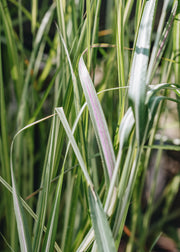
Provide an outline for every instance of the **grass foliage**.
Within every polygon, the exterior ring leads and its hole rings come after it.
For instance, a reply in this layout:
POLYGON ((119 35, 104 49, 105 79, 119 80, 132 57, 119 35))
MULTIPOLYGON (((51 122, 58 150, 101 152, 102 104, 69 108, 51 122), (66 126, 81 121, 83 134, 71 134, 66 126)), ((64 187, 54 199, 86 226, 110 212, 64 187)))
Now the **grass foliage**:
POLYGON ((30 3, 20 0, 1 0, 0 5, 0 161, 0 184, 1 196, 0 219, 1 251, 68 251, 117 251, 122 243, 126 243, 126 251, 152 251, 163 233, 172 238, 176 246, 180 249, 177 228, 170 222, 180 217, 180 205, 172 210, 173 203, 179 192, 180 176, 178 172, 165 187, 157 202, 155 196, 158 180, 159 166, 164 150, 180 151, 180 146, 171 144, 165 145, 161 136, 160 145, 156 144, 155 137, 158 131, 162 137, 166 129, 166 119, 170 117, 169 104, 173 104, 173 113, 177 113, 174 122, 174 129, 179 130, 180 107, 180 1, 132 0, 103 1, 99 0, 38 1, 34 0, 30 3), (147 196, 145 188, 151 155, 156 148, 156 154, 152 182, 147 196), (157 221, 153 219, 160 215, 157 221), (164 125, 159 124, 164 120, 164 125))

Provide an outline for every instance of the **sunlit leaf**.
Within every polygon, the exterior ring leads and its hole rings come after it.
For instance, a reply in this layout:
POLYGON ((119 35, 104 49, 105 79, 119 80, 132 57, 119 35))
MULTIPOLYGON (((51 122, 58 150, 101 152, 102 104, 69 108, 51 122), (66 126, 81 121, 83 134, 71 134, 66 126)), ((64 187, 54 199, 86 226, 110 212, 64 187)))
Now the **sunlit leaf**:
POLYGON ((108 182, 108 180, 112 177, 113 169, 114 171, 115 160, 115 156, 112 144, 104 114, 96 93, 95 89, 89 74, 86 67, 82 55, 79 61, 79 75, 81 82, 82 87, 85 95, 89 111, 94 128, 98 143, 104 167, 105 176, 108 182))
POLYGON ((143 13, 140 25, 139 30, 136 46, 131 69, 130 78, 129 85, 130 83, 129 94, 129 98, 131 106, 135 116, 136 126, 136 135, 138 144, 141 144, 143 138, 146 125, 147 117, 147 109, 145 103, 147 89, 146 82, 146 76, 150 50, 151 35, 153 22, 155 11, 157 1, 151 0, 146 1, 145 7, 143 13))

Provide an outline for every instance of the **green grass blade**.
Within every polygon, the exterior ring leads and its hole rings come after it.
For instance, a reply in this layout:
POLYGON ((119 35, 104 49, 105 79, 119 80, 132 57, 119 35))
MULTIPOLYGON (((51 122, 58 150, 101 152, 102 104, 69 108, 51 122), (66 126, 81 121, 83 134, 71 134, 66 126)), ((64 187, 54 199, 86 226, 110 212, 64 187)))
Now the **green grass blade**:
MULTIPOLYGON (((9 128, 7 122, 8 122, 7 117, 7 109, 5 101, 5 88, 3 78, 2 57, 1 50, 2 46, 0 40, 0 123, 1 127, 0 134, 0 163, 1 169, 0 167, 1 174, 6 181, 10 184, 11 180, 10 167, 9 149, 8 132, 9 128)), ((2 211, 6 212, 5 218, 7 225, 7 230, 10 229, 11 225, 12 225, 11 221, 9 217, 11 213, 11 210, 13 206, 12 204, 12 200, 9 196, 6 191, 2 190, 1 195, 1 197, 6 199, 5 203, 6 204, 1 206, 5 209, 2 211)), ((1 20, 0 23, 1 25, 1 20)), ((1 37, 1 32, 0 35, 1 37)))
POLYGON ((55 73, 46 90, 43 95, 43 96, 39 102, 39 103, 36 108, 32 117, 29 121, 28 123, 30 124, 31 123, 35 122, 36 119, 39 113, 40 113, 43 106, 53 86, 56 78, 58 74, 61 67, 62 66, 60 66, 55 73))
MULTIPOLYGON (((55 4, 52 4, 49 9, 45 14, 40 25, 34 42, 29 64, 26 74, 25 81, 22 92, 20 104, 17 117, 17 126, 20 130, 23 127, 27 118, 28 112, 27 114, 28 103, 29 93, 28 95, 30 81, 31 79, 31 70, 33 69, 37 54, 40 47, 47 34, 49 26, 52 21, 52 19, 55 7, 55 4)), ((16 171, 18 172, 22 171, 21 167, 23 159, 23 146, 22 142, 23 140, 21 135, 20 135, 17 140, 15 144, 16 144, 15 153, 16 159, 16 171)), ((42 228, 44 224, 42 220, 41 225, 39 223, 39 229, 41 229, 41 234, 43 233, 42 228)), ((43 215, 39 216, 43 218, 43 215)), ((38 241, 40 244, 40 239, 38 241)), ((39 238, 38 236, 37 239, 39 238)))
MULTIPOLYGON (((173 33, 173 47, 174 57, 177 62, 180 62, 180 21, 179 23, 180 17, 180 3, 178 3, 177 13, 176 14, 174 22, 173 33)), ((178 63, 174 65, 175 75, 175 81, 176 83, 180 83, 180 64, 178 63)), ((180 122, 180 105, 177 105, 179 120, 180 122)), ((178 98, 179 99, 180 101, 180 98, 178 98)))
MULTIPOLYGON (((168 41, 168 36, 170 35, 170 31, 172 27, 173 22, 175 17, 175 14, 177 9, 178 1, 175 1, 175 2, 172 9, 171 14, 165 27, 163 33, 161 31, 163 22, 165 18, 165 15, 166 14, 162 15, 158 29, 157 33, 159 36, 157 34, 156 39, 155 44, 153 48, 152 54, 150 62, 148 69, 147 78, 146 83, 149 84, 151 83, 155 73, 157 69, 163 54, 168 41)), ((164 2, 164 9, 163 7, 165 13, 167 11, 169 2, 167 1, 168 2, 164 2)))
MULTIPOLYGON (((81 104, 79 91, 76 77, 74 72, 73 67, 68 50, 64 40, 60 31, 58 30, 60 38, 62 42, 65 52, 68 62, 70 70, 72 80, 73 84, 74 96, 74 100, 75 106, 76 114, 77 116, 80 110, 80 104, 81 104)), ((82 153, 83 157, 86 161, 87 164, 87 156, 86 147, 84 139, 84 131, 82 127, 82 122, 80 122, 79 129, 80 139, 82 147, 82 153)))
POLYGON ((27 222, 22 205, 18 192, 16 183, 15 178, 13 167, 13 163, 12 159, 13 149, 14 139, 11 146, 11 153, 10 162, 11 172, 12 188, 13 202, 14 206, 14 210, 16 218, 18 233, 21 250, 22 251, 27 252, 31 252, 32 250, 31 240, 28 228, 27 222))
POLYGON ((12 21, 10 17, 9 10, 7 7, 3 7, 8 5, 7 4, 5 0, 4 0, 0 2, 0 13, 3 25, 6 38, 7 47, 8 49, 8 53, 10 64, 11 65, 10 68, 12 78, 15 82, 16 83, 15 88, 18 100, 20 100, 21 93, 22 89, 20 79, 21 73, 20 75, 20 70, 17 63, 19 61, 17 49, 15 39, 14 33, 12 25, 12 21))
POLYGON ((105 211, 106 212, 107 212, 110 205, 114 190, 116 181, 117 180, 120 163, 123 149, 124 147, 128 146, 128 143, 130 136, 135 124, 134 116, 131 108, 129 108, 126 113, 121 122, 120 128, 119 131, 119 140, 120 138, 119 151, 117 156, 117 160, 115 166, 115 167, 108 192, 108 193, 104 209, 105 211))
MULTIPOLYGON (((48 118, 53 116, 55 115, 51 115, 51 116, 45 118, 28 125, 23 128, 17 132, 13 139, 11 146, 10 159, 11 174, 12 184, 12 189, 7 182, 3 180, 3 178, 0 179, 1 183, 11 192, 12 192, 13 197, 14 209, 15 212, 18 229, 19 239, 23 241, 20 242, 21 247, 23 247, 23 250, 21 251, 32 251, 30 235, 29 234, 28 227, 27 223, 26 218, 24 215, 24 212, 22 207, 23 205, 26 209, 34 219, 38 221, 38 219, 36 215, 34 214, 32 210, 27 204, 18 194, 18 192, 14 174, 13 165, 13 156, 12 158, 13 152, 13 148, 16 137, 23 131, 26 129, 31 127, 31 126, 36 124, 47 119, 48 118)), ((42 228, 44 231, 44 226, 42 228)))
POLYGON ((157 235, 151 245, 150 249, 149 250, 150 252, 154 250, 153 249, 159 239, 162 234, 162 232, 161 232, 158 234, 157 235))
MULTIPOLYGON (((174 57, 177 62, 179 62, 180 60, 180 55, 179 57, 180 51, 180 42, 179 44, 180 38, 180 21, 179 23, 180 15, 180 3, 178 3, 177 11, 174 22, 173 33, 173 45, 174 57)), ((174 65, 175 71, 175 73, 176 83, 180 82, 180 64, 176 64, 174 65)))
POLYGON ((91 12, 90 14, 91 10, 91 1, 87 0, 86 1, 86 13, 87 21, 86 34, 87 46, 88 50, 87 57, 87 66, 89 70, 90 68, 90 57, 91 53, 90 52, 91 36, 91 12))
POLYGON ((21 98, 21 102, 18 114, 18 118, 19 128, 21 128, 25 125, 24 124, 26 109, 26 102, 28 95, 28 88, 31 76, 31 71, 33 68, 34 64, 38 51, 39 48, 44 37, 47 32, 47 30, 46 29, 49 23, 50 21, 51 23, 52 16, 54 12, 55 6, 55 4, 53 4, 45 14, 38 31, 36 36, 34 44, 34 48, 32 52, 29 64, 27 71, 25 82, 22 95, 21 98))
MULTIPOLYGON (((120 86, 122 87, 125 86, 124 66, 124 36, 123 17, 123 12, 124 10, 123 1, 121 0, 118 2, 117 11, 117 32, 116 36, 117 54, 118 72, 119 87, 120 86)), ((125 91, 120 89, 119 91, 120 95, 120 111, 122 111, 122 116, 124 112, 123 106, 124 106, 123 96, 124 97, 125 97, 123 93, 125 91)))
POLYGON ((73 68, 70 57, 67 47, 60 31, 61 30, 58 30, 61 41, 62 41, 66 56, 68 60, 69 65, 72 79, 73 83, 74 93, 74 99, 76 111, 76 113, 78 113, 80 109, 80 104, 79 91, 78 89, 76 76, 75 76, 73 68))
MULTIPOLYGON (((25 200, 21 197, 20 198, 20 199, 22 203, 22 205, 29 215, 36 221, 38 220, 38 217, 37 216, 29 206, 25 200)), ((0 176, 0 182, 11 194, 13 191, 13 190, 11 186, 0 176)), ((61 250, 57 244, 56 242, 55 244, 54 248, 55 247, 57 251, 61 252, 61 250)), ((43 230, 45 233, 47 229, 44 225, 43 230)))
POLYGON ((119 130, 120 145, 120 149, 122 149, 127 146, 128 146, 128 142, 135 123, 135 121, 132 109, 130 108, 129 108, 126 113, 121 122, 119 130))
POLYGON ((73 135, 63 110, 63 108, 57 108, 55 109, 62 123, 67 135, 72 146, 78 160, 85 177, 88 185, 93 185, 91 180, 87 171, 87 169, 84 162, 81 154, 78 147, 73 135))
POLYGON ((32 21, 32 16, 30 12, 24 7, 22 7, 24 6, 15 0, 8 0, 8 2, 10 2, 14 5, 15 5, 16 8, 17 6, 19 10, 22 11, 23 14, 31 21, 32 21))
MULTIPOLYGON (((108 193, 105 205, 104 210, 108 215, 112 213, 108 212, 115 207, 114 206, 115 201, 110 201, 112 200, 115 187, 115 185, 117 178, 120 164, 121 160, 122 152, 123 148, 127 146, 128 142, 129 139, 135 123, 134 117, 131 108, 129 108, 124 117, 121 123, 119 132, 120 142, 120 148, 119 152, 117 156, 117 160, 115 166, 115 167, 108 192, 108 193)), ((78 249, 78 251, 81 251, 87 249, 87 248, 92 242, 94 238, 94 233, 92 229, 91 229, 78 249)), ((127 177, 128 175, 126 171, 127 171, 127 168, 124 172, 124 177, 127 177)), ((123 186, 125 191, 125 187, 123 185, 124 181, 122 184, 122 188, 123 186)), ((117 195, 118 194, 114 195, 117 196, 117 195)))
POLYGON ((64 9, 66 4, 65 2, 63 7, 63 2, 58 0, 56 0, 57 10, 58 22, 61 32, 62 30, 63 37, 65 41, 66 46, 67 44, 66 29, 65 22, 64 9))
POLYGON ((7 246, 9 250, 9 251, 14 252, 15 252, 6 239, 0 231, 0 235, 4 241, 7 246))
MULTIPOLYGON (((124 28, 123 24, 124 4, 122 0, 118 0, 120 1, 117 1, 117 23, 116 36, 117 56, 118 77, 119 88, 120 87, 124 87, 125 85, 125 69, 124 67, 126 63, 124 59, 125 59, 124 54, 124 28)), ((126 93, 125 89, 119 89, 119 118, 118 125, 119 125, 122 118, 123 118, 125 107, 125 100, 126 98, 125 91, 126 93)), ((115 145, 118 145, 119 140, 118 135, 117 135, 115 139, 115 145)))
POLYGON ((52 125, 51 132, 47 148, 47 152, 45 157, 45 161, 44 165, 42 178, 41 182, 41 186, 43 189, 40 193, 39 195, 37 207, 37 213, 38 219, 36 223, 35 222, 34 233, 33 251, 39 251, 40 249, 41 244, 41 240, 43 233, 43 229, 45 221, 47 207, 48 205, 48 199, 50 187, 50 181, 51 179, 54 162, 54 157, 56 149, 56 145, 55 140, 56 133, 55 122, 55 118, 53 118, 53 123, 52 125))
POLYGON ((123 25, 125 26, 126 23, 129 18, 132 8, 134 0, 133 2, 133 0, 130 0, 126 1, 125 9, 124 10, 123 25))
POLYGON ((161 36, 166 16, 169 3, 169 0, 165 0, 164 2, 162 11, 158 26, 156 38, 154 43, 153 47, 149 64, 148 69, 147 78, 146 83, 149 84, 150 84, 151 81, 150 81, 153 76, 152 75, 153 70, 155 61, 156 61, 157 54, 159 46, 159 43, 161 36))
POLYGON ((93 240, 94 242, 94 232, 93 228, 91 228, 82 242, 79 247, 78 246, 77 252, 86 251, 89 247, 91 244, 93 240))
POLYGON ((93 125, 97 139, 104 167, 105 178, 107 183, 112 176, 112 174, 114 169, 115 161, 115 156, 112 144, 107 125, 105 117, 101 106, 99 101, 93 84, 86 67, 82 55, 79 62, 79 75, 83 89, 86 99, 89 111, 93 125))
MULTIPOLYGON (((37 222, 39 218, 38 217, 32 210, 26 202, 20 197, 19 198, 19 199, 21 203, 21 204, 26 210, 33 218, 36 222, 37 222)), ((14 141, 17 136, 18 135, 23 131, 36 124, 45 120, 54 116, 54 115, 55 114, 51 115, 45 118, 41 119, 26 126, 22 129, 15 135, 14 139, 14 141)), ((7 190, 13 194, 13 189, 0 175, 0 181, 7 190)), ((56 242, 54 246, 55 247, 57 251, 61 251, 56 242)), ((43 226, 43 231, 46 232, 46 230, 47 230, 45 226, 43 226)), ((61 178, 58 179, 61 180, 61 178)), ((59 184, 58 184, 59 186, 61 185, 59 184)), ((13 142, 12 145, 14 142, 13 140, 13 142)), ((27 228, 27 225, 26 226, 27 228)))
POLYGON ((51 214, 47 228, 45 235, 43 244, 42 249, 42 251, 46 251, 48 252, 53 250, 56 236, 58 220, 59 208, 61 193, 63 180, 64 172, 64 166, 62 170, 61 169, 61 174, 59 178, 57 187, 55 197, 54 202, 52 206, 52 209, 51 214))
POLYGON ((38 5, 37 0, 32 0, 32 18, 31 27, 32 33, 34 33, 36 28, 37 16, 37 11, 38 5))
POLYGON ((107 218, 104 211, 101 203, 98 196, 95 193, 92 188, 89 187, 88 194, 89 198, 89 202, 91 215, 92 222, 95 234, 95 239, 97 243, 98 251, 105 252, 103 251, 109 252, 107 251, 111 252, 116 251, 114 242, 111 230, 107 220, 107 218))
POLYGON ((139 30, 136 46, 132 64, 130 78, 129 98, 133 111, 135 115, 136 125, 136 135, 138 144, 141 144, 143 138, 144 132, 146 125, 146 112, 145 99, 147 90, 146 83, 147 66, 148 64, 150 48, 151 33, 156 6, 157 1, 150 0, 146 2, 142 17, 139 30))
MULTIPOLYGON (((92 35, 91 44, 94 45, 92 44, 96 43, 97 38, 96 38, 97 36, 99 25, 100 8, 101 6, 101 0, 97 0, 96 2, 94 1, 95 14, 93 24, 93 28, 92 35)), ((91 51, 91 55, 92 57, 92 53, 91 51)), ((92 58, 91 56, 91 60, 92 62, 92 58)))
POLYGON ((67 251, 72 251, 72 243, 74 235, 74 232, 76 228, 76 224, 75 221, 77 217, 76 213, 77 213, 78 208, 77 207, 79 202, 78 201, 78 197, 80 194, 82 178, 82 174, 81 170, 76 169, 71 177, 71 183, 68 187, 68 191, 71 193, 68 193, 69 197, 68 198, 68 202, 71 204, 67 204, 67 208, 66 212, 68 215, 67 222, 67 226, 64 233, 61 247, 64 252, 67 251))
POLYGON ((7 115, 6 111, 5 98, 4 85, 3 80, 2 61, 1 62, 2 57, 1 50, 1 42, 0 45, 0 113, 1 131, 2 142, 3 148, 2 153, 4 161, 4 167, 2 167, 3 174, 8 183, 10 183, 11 176, 10 173, 9 158, 8 141, 7 128, 8 130, 7 124, 7 120, 6 115, 7 115))
POLYGON ((136 179, 138 167, 142 150, 143 149, 138 149, 134 161, 133 158, 135 154, 135 145, 134 136, 131 144, 128 149, 128 152, 126 156, 126 160, 125 160, 121 177, 118 190, 118 198, 119 198, 116 215, 115 222, 114 220, 113 233, 114 237, 120 242, 120 240, 122 236, 123 229, 127 215, 128 209, 129 209, 129 205, 134 187, 134 186, 136 179))

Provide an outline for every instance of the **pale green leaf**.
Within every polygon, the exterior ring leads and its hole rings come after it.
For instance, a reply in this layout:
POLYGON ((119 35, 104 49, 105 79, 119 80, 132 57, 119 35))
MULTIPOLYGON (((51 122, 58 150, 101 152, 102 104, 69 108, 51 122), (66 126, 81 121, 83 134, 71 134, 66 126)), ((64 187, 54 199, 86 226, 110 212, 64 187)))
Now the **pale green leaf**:
POLYGON ((110 227, 108 223, 106 215, 104 211, 101 203, 98 196, 93 189, 89 187, 88 194, 89 198, 89 202, 91 215, 92 222, 95 234, 95 238, 99 252, 105 252, 103 251, 109 252, 107 251, 111 252, 116 251, 114 241, 110 227))
POLYGON ((32 250, 31 240, 28 228, 27 222, 22 205, 17 188, 14 172, 13 167, 12 155, 13 153, 13 145, 14 141, 13 140, 11 147, 10 165, 11 171, 12 189, 13 202, 17 225, 19 239, 21 250, 22 251, 27 252, 31 252, 32 250))
POLYGON ((86 179, 88 184, 92 186, 92 182, 89 175, 85 164, 83 159, 76 142, 71 129, 70 128, 69 124, 64 113, 64 111, 62 107, 55 109, 57 113, 59 118, 60 118, 61 122, 62 123, 68 137, 74 151, 76 155, 78 161, 80 165, 86 179))
POLYGON ((59 178, 55 196, 53 205, 52 206, 51 215, 48 224, 44 239, 43 245, 42 247, 42 251, 46 251, 48 252, 53 250, 56 236, 58 220, 59 208, 61 193, 62 186, 64 173, 64 167, 61 172, 61 174, 59 178))

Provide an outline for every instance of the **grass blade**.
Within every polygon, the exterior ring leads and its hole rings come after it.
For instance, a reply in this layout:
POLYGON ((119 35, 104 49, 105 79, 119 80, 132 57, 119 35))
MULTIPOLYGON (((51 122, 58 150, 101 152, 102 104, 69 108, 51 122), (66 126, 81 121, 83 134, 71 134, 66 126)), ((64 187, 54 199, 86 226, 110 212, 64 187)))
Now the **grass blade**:
POLYGON ((32 0, 32 19, 31 28, 33 35, 34 33, 36 28, 37 18, 37 6, 38 8, 37 4, 38 6, 37 0, 32 0))
POLYGON ((155 63, 158 50, 159 46, 159 43, 161 36, 164 23, 167 12, 168 7, 169 3, 169 0, 165 0, 163 6, 161 16, 159 21, 157 33, 156 37, 152 51, 150 60, 148 68, 146 83, 149 84, 150 84, 151 80, 152 76, 153 78, 152 74, 154 67, 154 63, 155 63))
MULTIPOLYGON (((124 87, 125 85, 124 66, 124 36, 123 17, 123 12, 124 10, 123 1, 121 0, 118 2, 117 11, 117 32, 116 36, 117 54, 118 72, 118 74, 119 86, 124 87)), ((123 109, 124 104, 123 97, 125 97, 124 92, 125 91, 120 89, 119 91, 120 107, 121 108, 119 108, 123 116, 124 112, 124 107, 123 109)))
MULTIPOLYGON (((17 223, 19 239, 20 241, 21 251, 32 251, 31 241, 28 228, 27 222, 22 206, 24 206, 29 213, 36 219, 36 216, 29 207, 22 199, 18 194, 18 192, 15 177, 13 167, 13 148, 16 137, 23 131, 28 128, 35 124, 36 124, 50 117, 55 116, 53 115, 50 116, 33 123, 26 126, 17 132, 13 139, 11 146, 10 159, 11 176, 12 184, 12 189, 9 185, 9 184, 2 179, 0 179, 1 183, 3 183, 7 189, 11 192, 12 192, 13 197, 14 209, 17 223)), ((42 228, 42 232, 44 227, 44 225, 42 228)))
POLYGON ((110 229, 106 216, 101 203, 98 196, 95 193, 92 188, 89 187, 88 194, 89 198, 89 202, 91 215, 92 222, 95 234, 95 238, 97 243, 98 251, 105 252, 103 251, 109 252, 107 251, 111 252, 116 251, 114 242, 111 230, 110 229))
POLYGON ((117 156, 117 160, 115 166, 114 172, 111 180, 105 205, 104 209, 106 213, 107 212, 109 207, 110 207, 110 203, 112 198, 114 189, 118 174, 120 164, 122 153, 124 147, 128 146, 128 141, 130 137, 132 131, 134 127, 135 122, 132 110, 133 109, 129 108, 126 113, 121 122, 121 123, 119 131, 119 136, 120 140, 119 151, 117 156))
MULTIPOLYGON (((36 221, 38 220, 38 217, 33 211, 22 197, 20 197, 20 199, 22 203, 22 205, 32 218, 36 221)), ((11 194, 13 191, 13 190, 11 186, 0 176, 0 182, 11 194)), ((55 247, 57 251, 61 252, 61 250, 57 244, 56 242, 55 244, 54 248, 55 247)), ((43 228, 44 233, 45 231, 46 233, 46 229, 47 230, 45 226, 43 228)))
MULTIPOLYGON (((176 0, 175 2, 172 9, 171 14, 165 27, 163 32, 161 36, 160 35, 156 37, 155 46, 154 44, 152 55, 148 69, 147 78, 146 83, 149 84, 151 83, 158 66, 163 54, 168 41, 168 37, 170 34, 170 30, 171 30, 178 4, 178 3, 176 0)), ((158 28, 157 34, 161 34, 162 24, 165 18, 165 15, 161 15, 162 20, 161 21, 158 28)), ((164 6, 163 9, 167 9, 168 7, 169 1, 165 1, 167 2, 164 2, 164 6)), ((165 12, 168 10, 164 11, 165 12)))
POLYGON ((115 161, 115 156, 112 144, 107 125, 103 111, 99 101, 93 84, 86 67, 82 55, 79 62, 79 75, 81 82, 82 87, 85 95, 89 111, 93 125, 97 139, 104 167, 104 171, 106 180, 107 183, 112 176, 112 174, 114 169, 115 161))
POLYGON ((20 79, 21 73, 20 75, 20 70, 17 64, 18 60, 19 61, 17 49, 15 39, 13 30, 12 23, 9 12, 8 8, 3 7, 7 5, 7 4, 5 0, 4 0, 0 2, 0 13, 3 25, 6 38, 7 46, 8 50, 8 54, 11 66, 10 65, 12 79, 15 81, 15 88, 18 100, 20 100, 21 92, 22 89, 20 79))
POLYGON ((43 172, 41 183, 41 187, 44 189, 40 192, 38 200, 37 208, 37 212, 38 220, 35 224, 34 230, 34 234, 33 251, 38 251, 40 250, 41 240, 43 232, 44 222, 45 224, 46 211, 48 203, 48 199, 50 187, 50 182, 52 174, 52 171, 54 163, 54 157, 56 148, 55 137, 56 133, 55 126, 55 118, 53 118, 53 122, 51 130, 51 132, 47 148, 47 153, 45 157, 43 172))
POLYGON ((34 44, 34 48, 32 52, 31 57, 28 68, 27 72, 24 86, 23 91, 21 98, 21 102, 19 110, 18 117, 19 128, 22 128, 24 125, 25 115, 26 109, 26 100, 28 96, 28 88, 31 76, 31 71, 33 68, 36 57, 42 40, 47 31, 46 30, 47 27, 52 18, 54 12, 55 6, 55 4, 53 4, 49 9, 44 16, 38 31, 36 36, 34 44))
MULTIPOLYGON (((178 62, 180 62, 180 24, 179 19, 180 21, 180 3, 178 3, 177 11, 174 22, 173 33, 173 49, 175 60, 178 62)), ((175 64, 174 68, 175 72, 175 81, 176 83, 180 83, 180 64, 175 64)), ((178 112, 179 120, 180 122, 180 104, 178 104, 177 106, 178 112)), ((180 101, 180 98, 178 98, 179 99, 180 101)))
POLYGON ((130 79, 129 84, 130 82, 129 95, 129 100, 135 115, 136 125, 136 135, 138 144, 141 144, 143 138, 146 122, 146 116, 147 116, 146 112, 145 99, 147 90, 146 83, 147 66, 148 64, 150 48, 150 43, 152 27, 156 4, 157 1, 151 0, 146 1, 145 7, 143 13, 138 35, 135 51, 132 64, 130 79))
MULTIPOLYGON (((173 31, 173 46, 174 56, 176 61, 179 62, 180 58, 179 53, 180 55, 180 42, 179 44, 180 38, 180 21, 179 23, 180 15, 180 4, 178 3, 176 16, 175 17, 173 31)), ((176 82, 177 84, 180 80, 180 66, 179 64, 175 64, 175 74, 176 82)))
POLYGON ((87 169, 84 162, 78 147, 73 135, 72 131, 71 130, 65 115, 64 112, 63 108, 57 108, 55 109, 62 123, 67 135, 72 146, 78 160, 85 177, 88 185, 93 185, 91 180, 87 171, 87 169))
POLYGON ((2 144, 3 146, 2 153, 2 157, 4 160, 4 167, 2 167, 2 171, 5 179, 6 179, 8 183, 10 183, 11 177, 10 173, 9 158, 8 140, 7 129, 6 109, 5 100, 5 94, 4 90, 3 75, 2 62, 1 45, 1 41, 0 43, 0 113, 1 131, 2 144))
POLYGON ((27 222, 22 205, 18 192, 14 174, 12 157, 13 151, 13 146, 15 138, 14 137, 11 147, 11 151, 10 162, 11 172, 12 188, 13 202, 14 206, 14 210, 16 218, 18 232, 21 251, 27 252, 31 252, 32 251, 31 240, 28 228, 27 222))
POLYGON ((59 178, 55 196, 54 203, 52 207, 51 215, 49 221, 45 235, 43 244, 42 249, 42 251, 53 251, 56 236, 58 220, 59 208, 61 193, 62 186, 64 174, 64 166, 62 170, 61 169, 61 174, 59 178))
POLYGON ((80 103, 79 92, 77 84, 76 76, 75 76, 73 68, 70 57, 67 47, 61 33, 59 29, 58 30, 60 38, 60 39, 62 42, 65 52, 69 65, 70 70, 73 83, 74 95, 74 99, 76 111, 76 113, 78 113, 80 109, 80 103))

